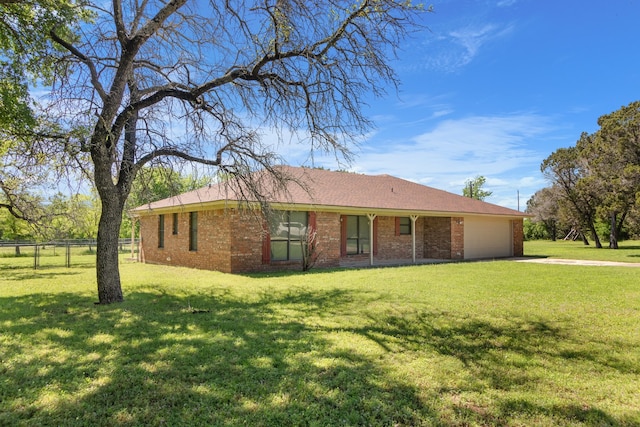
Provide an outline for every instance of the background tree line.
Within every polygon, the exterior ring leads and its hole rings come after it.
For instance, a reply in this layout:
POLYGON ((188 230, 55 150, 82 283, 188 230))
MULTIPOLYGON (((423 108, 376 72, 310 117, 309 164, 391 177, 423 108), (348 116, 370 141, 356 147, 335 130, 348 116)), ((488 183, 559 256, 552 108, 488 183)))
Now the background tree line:
MULTIPOLYGON (((88 194, 75 194, 69 195, 59 192, 49 197, 31 201, 37 204, 38 213, 44 219, 35 223, 12 215, 8 210, 0 209, 0 240, 26 240, 45 241, 67 239, 96 239, 101 208, 98 196, 93 191, 88 194)), ((168 166, 144 167, 138 175, 132 186, 132 190, 125 209, 120 230, 120 238, 131 237, 131 220, 127 212, 131 209, 151 202, 176 195, 205 186, 210 182, 211 178, 182 173, 168 166)))
POLYGON ((618 239, 640 236, 640 101, 636 101, 609 114, 601 116, 598 120, 599 129, 593 134, 583 133, 574 146, 556 150, 541 163, 541 170, 551 185, 536 192, 527 203, 527 212, 534 216, 525 226, 525 237, 530 238, 563 238, 572 233, 572 237, 580 237, 587 245, 590 237, 598 248, 602 247, 601 239, 608 237, 610 248, 618 248, 618 239))

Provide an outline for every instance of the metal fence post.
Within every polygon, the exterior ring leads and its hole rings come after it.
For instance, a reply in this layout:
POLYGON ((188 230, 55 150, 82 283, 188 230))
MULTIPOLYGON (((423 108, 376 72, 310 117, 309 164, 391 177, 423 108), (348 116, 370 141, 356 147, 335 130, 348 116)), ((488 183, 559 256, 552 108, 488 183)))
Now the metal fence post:
POLYGON ((34 270, 37 270, 39 266, 39 248, 38 244, 35 244, 34 247, 34 270))
POLYGON ((66 267, 69 268, 71 267, 71 247, 68 241, 67 240, 66 246, 66 250, 65 259, 66 267))

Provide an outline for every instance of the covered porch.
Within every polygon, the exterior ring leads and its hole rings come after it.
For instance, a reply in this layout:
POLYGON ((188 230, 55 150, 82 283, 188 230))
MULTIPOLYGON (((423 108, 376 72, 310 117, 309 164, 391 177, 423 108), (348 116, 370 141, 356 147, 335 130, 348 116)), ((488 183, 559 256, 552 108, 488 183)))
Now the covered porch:
POLYGON ((387 266, 438 263, 464 259, 464 218, 445 215, 424 215, 424 213, 395 211, 361 212, 354 212, 360 220, 356 221, 356 215, 341 214, 341 245, 339 266, 346 267, 387 266))

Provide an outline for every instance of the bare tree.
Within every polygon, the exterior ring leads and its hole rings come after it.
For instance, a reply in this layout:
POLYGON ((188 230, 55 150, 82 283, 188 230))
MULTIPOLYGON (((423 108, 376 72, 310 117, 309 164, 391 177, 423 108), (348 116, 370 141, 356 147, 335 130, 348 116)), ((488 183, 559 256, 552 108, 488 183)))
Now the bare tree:
MULTIPOLYGON (((372 125, 360 110, 364 93, 382 94, 385 86, 398 84, 389 62, 408 30, 415 29, 419 11, 425 10, 406 1, 384 0, 362 0, 356 1, 258 0, 251 2, 236 0, 113 0, 108 8, 100 1, 91 5, 95 12, 94 24, 83 26, 78 39, 70 39, 53 29, 49 35, 68 54, 60 64, 60 79, 55 87, 57 105, 67 127, 91 129, 89 138, 78 140, 77 152, 89 152, 93 167, 92 176, 103 207, 98 231, 97 276, 99 304, 123 301, 118 264, 117 240, 124 206, 137 172, 143 166, 167 157, 219 167, 224 173, 247 180, 249 170, 264 169, 276 180, 286 180, 274 166, 282 160, 261 140, 261 128, 281 134, 292 133, 296 141, 308 145, 312 153, 320 149, 348 161, 351 157, 351 145, 372 125)), ((265 197, 255 186, 246 196, 265 197)))
POLYGON ((561 223, 560 214, 560 208, 559 204, 562 197, 561 189, 556 185, 538 190, 527 202, 526 212, 533 215, 532 221, 541 223, 552 242, 556 240, 558 231, 558 227, 561 223))
POLYGON ((308 226, 301 241, 302 263, 302 270, 307 271, 311 270, 314 266, 320 254, 318 246, 317 235, 317 231, 308 226))

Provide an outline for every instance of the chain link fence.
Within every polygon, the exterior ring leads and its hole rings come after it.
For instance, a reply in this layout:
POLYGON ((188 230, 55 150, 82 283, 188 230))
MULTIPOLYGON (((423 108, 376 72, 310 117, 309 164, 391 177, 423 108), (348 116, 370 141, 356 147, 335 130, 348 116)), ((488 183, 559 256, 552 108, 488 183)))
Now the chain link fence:
MULTIPOLYGON (((5 262, 18 267, 25 267, 31 264, 35 270, 46 267, 69 267, 89 264, 94 265, 96 253, 96 239, 66 239, 45 242, 0 240, 0 256, 5 262)), ((138 239, 133 241, 129 238, 119 239, 119 250, 125 259, 138 260, 138 239)))

